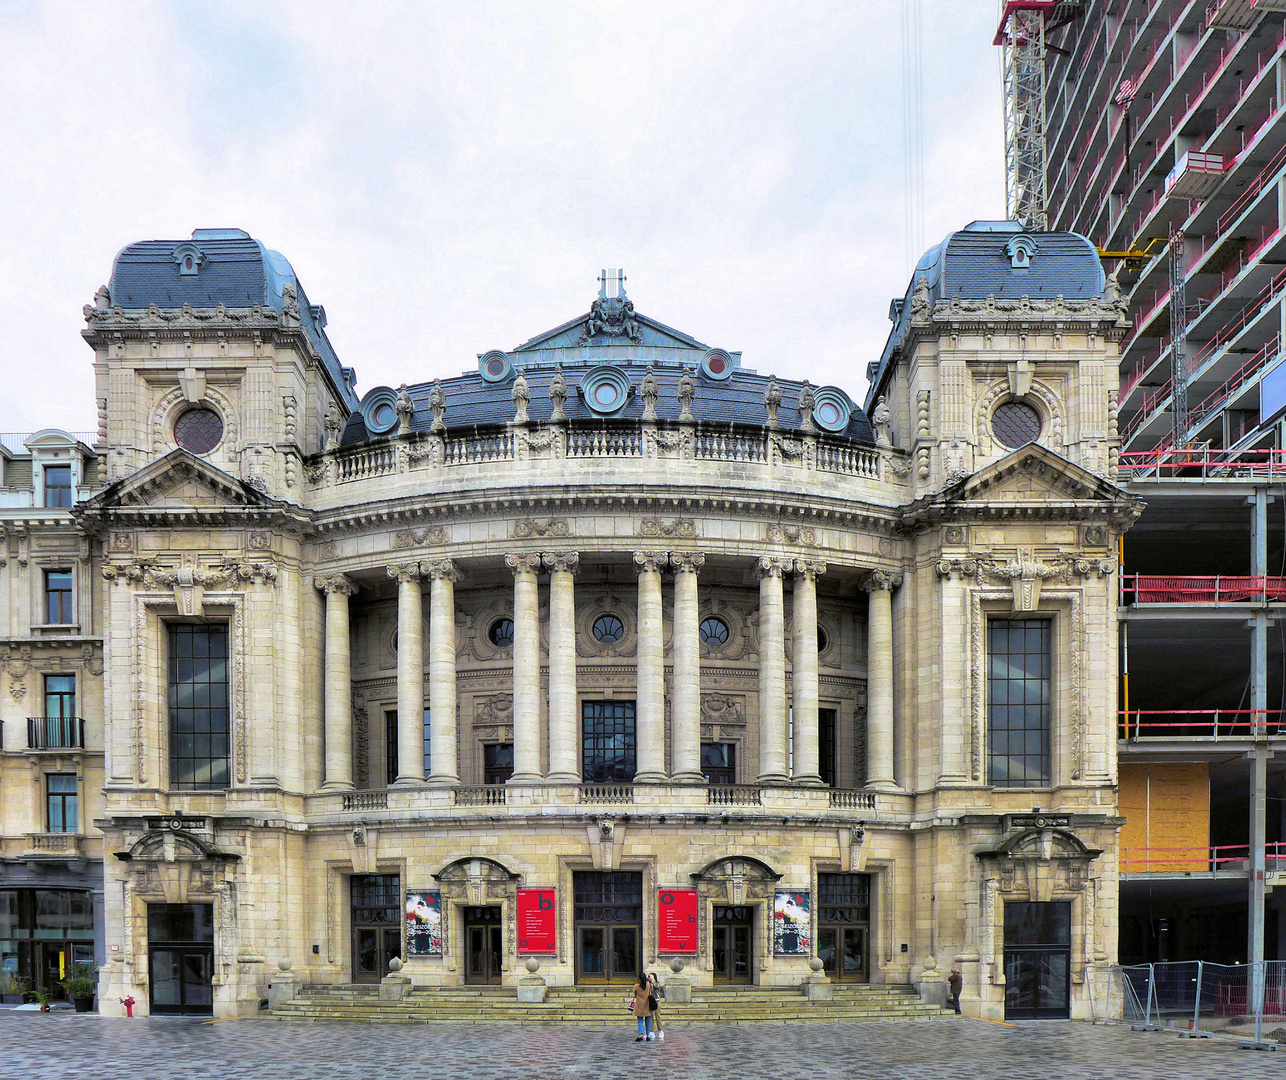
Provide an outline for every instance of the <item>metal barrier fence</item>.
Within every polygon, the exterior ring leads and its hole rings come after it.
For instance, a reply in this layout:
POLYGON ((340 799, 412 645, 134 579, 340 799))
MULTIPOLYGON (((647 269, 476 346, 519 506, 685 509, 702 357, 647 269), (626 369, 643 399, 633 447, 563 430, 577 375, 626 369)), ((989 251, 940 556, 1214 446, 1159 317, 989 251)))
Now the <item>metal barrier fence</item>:
POLYGON ((1245 965, 1224 965, 1200 960, 1139 965, 1089 964, 1085 974, 1094 1023, 1127 1022, 1137 1030, 1177 1029, 1194 1038, 1218 1034, 1240 1038, 1250 1046, 1274 1048, 1277 1040, 1286 1041, 1286 961, 1268 961, 1245 965))

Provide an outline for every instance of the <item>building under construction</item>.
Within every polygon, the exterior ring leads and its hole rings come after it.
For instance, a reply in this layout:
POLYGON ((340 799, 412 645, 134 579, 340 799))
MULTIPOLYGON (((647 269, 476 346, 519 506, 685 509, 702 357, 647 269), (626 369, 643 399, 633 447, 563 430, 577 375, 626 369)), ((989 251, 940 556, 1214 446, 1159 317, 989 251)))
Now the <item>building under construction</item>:
POLYGON ((1074 231, 1090 238, 1127 299, 1131 327, 1121 344, 1117 476, 1148 503, 1143 518, 1123 542, 1120 606, 1122 671, 1119 729, 1121 815, 1121 962, 1200 959, 1230 963, 1286 957, 1286 755, 1286 623, 1286 371, 1281 343, 1286 317, 1286 3, 1277 0, 1095 0, 1089 3, 1017 2, 1005 4, 995 44, 1004 47, 1009 212, 1032 227, 1074 231))

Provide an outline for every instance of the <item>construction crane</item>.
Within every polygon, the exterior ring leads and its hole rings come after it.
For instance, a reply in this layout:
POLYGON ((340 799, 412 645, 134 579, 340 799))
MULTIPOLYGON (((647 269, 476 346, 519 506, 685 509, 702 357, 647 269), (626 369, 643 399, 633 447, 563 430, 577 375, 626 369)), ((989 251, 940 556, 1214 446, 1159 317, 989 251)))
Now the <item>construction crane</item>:
POLYGON ((1152 260, 1167 243, 1167 239, 1163 237, 1153 237, 1144 248, 1133 247, 1127 250, 1112 250, 1101 248, 1096 249, 1100 260, 1104 262, 1119 261, 1123 262, 1127 269, 1136 269, 1152 260))
POLYGON ((1084 15, 1086 0, 1005 0, 993 44, 1002 48, 1006 150, 1006 197, 1008 218, 1019 221, 1029 229, 1044 231, 1048 228, 1045 75, 1048 34, 1084 15))

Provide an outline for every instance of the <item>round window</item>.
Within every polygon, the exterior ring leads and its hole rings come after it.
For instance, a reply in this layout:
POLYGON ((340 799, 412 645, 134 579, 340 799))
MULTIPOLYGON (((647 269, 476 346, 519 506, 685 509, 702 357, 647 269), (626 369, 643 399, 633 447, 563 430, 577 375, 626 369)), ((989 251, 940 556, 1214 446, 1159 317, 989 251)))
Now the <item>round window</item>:
POLYGON ((996 409, 992 417, 992 432, 997 441, 1006 447, 1013 448, 1024 446, 1037 440, 1041 433, 1042 425, 1040 414, 1031 406, 1021 401, 1007 401, 996 409))
POLYGON ((708 645, 715 646, 726 644, 730 635, 729 627, 720 617, 712 616, 702 621, 699 628, 699 634, 701 642, 708 645))
POLYGON ((506 616, 493 621, 488 631, 488 638, 493 645, 503 648, 512 646, 514 642, 514 621, 506 616))
POLYGON ((377 426, 380 430, 384 430, 393 426, 397 421, 397 415, 396 410, 392 405, 382 402, 375 408, 373 415, 377 426))
POLYGON ((592 388, 593 401, 600 409, 607 410, 614 408, 620 396, 617 388, 613 383, 603 382, 592 388))
POLYGON ((827 401, 818 405, 817 410, 817 417, 823 425, 829 429, 838 425, 841 419, 842 414, 838 406, 834 402, 827 401))
POLYGON ((598 641, 605 644, 612 644, 620 640, 624 635, 624 627, 622 621, 614 615, 602 615, 593 623, 592 630, 594 638, 598 641))
POLYGON ((177 445, 194 454, 200 455, 207 454, 218 445, 224 435, 224 425, 218 413, 206 407, 196 407, 184 411, 177 419, 174 426, 174 438, 177 445))
POLYGON ((513 366, 508 354, 499 350, 492 350, 479 356, 479 371, 485 381, 492 383, 504 381, 511 377, 513 373, 513 366))
POLYGON ((496 378, 503 377, 506 371, 507 366, 503 357, 497 357, 493 356, 487 361, 486 368, 487 373, 496 378))
POLYGON ((825 651, 829 644, 829 636, 822 626, 818 624, 816 629, 817 637, 817 645, 819 653, 825 651))

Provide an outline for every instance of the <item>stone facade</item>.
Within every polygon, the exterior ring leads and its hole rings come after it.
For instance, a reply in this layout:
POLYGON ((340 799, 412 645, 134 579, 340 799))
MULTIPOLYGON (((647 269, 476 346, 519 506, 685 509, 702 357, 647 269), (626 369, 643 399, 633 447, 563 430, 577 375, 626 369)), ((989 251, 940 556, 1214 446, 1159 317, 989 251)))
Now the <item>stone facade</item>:
MULTIPOLYGON (((218 1016, 254 1011, 283 959, 300 983, 378 978, 392 940, 414 985, 455 984, 479 975, 515 986, 529 951, 517 911, 532 890, 553 890, 551 947, 537 956, 550 986, 610 975, 612 963, 664 968, 665 897, 695 889, 696 951, 680 953, 692 982, 802 983, 819 953, 833 976, 915 984, 941 998, 950 966, 963 969, 965 1011, 997 1018, 1006 1010, 1006 903, 1070 903, 1070 1010, 1084 1015, 1083 966, 1116 952, 1115 547, 1140 505, 1111 481, 1119 305, 1098 295, 1059 294, 1064 278, 1040 275, 1042 234, 1021 301, 930 288, 931 265, 917 271, 874 379, 867 417, 841 390, 758 377, 729 354, 650 320, 605 286, 592 313, 510 351, 482 353, 474 376, 355 397, 297 283, 274 262, 262 303, 210 307, 143 304, 124 261, 86 314, 104 422, 93 451, 106 473, 74 507, 86 616, 101 632, 101 684, 102 802, 93 804, 107 878, 102 1010, 130 994, 143 1010, 156 990, 159 905, 208 905, 212 940, 188 943, 209 967, 209 1007, 218 1016), (1045 777, 1018 787, 995 781, 989 628, 1023 618, 1048 628, 1045 777), (226 733, 189 745, 179 636, 197 627, 228 643, 209 701, 226 693, 226 733), (406 953, 406 899, 440 904, 441 950, 406 953), (1014 450, 999 442, 994 411, 1016 401, 1038 417, 1039 438, 1014 450), (609 871, 642 902, 576 895, 609 871), (394 889, 393 940, 378 935, 389 904, 357 892, 394 889), (218 417, 214 446, 184 432, 218 417)), ((185 254, 139 244, 139 255, 178 277, 185 254)), ((212 268, 242 241, 206 243, 212 268)), ((10 566, 0 579, 21 592, 30 573, 10 566)))

